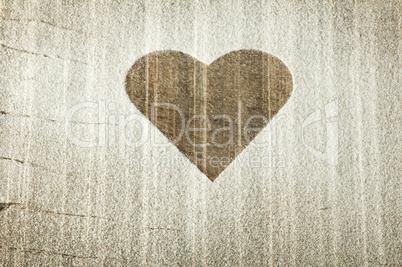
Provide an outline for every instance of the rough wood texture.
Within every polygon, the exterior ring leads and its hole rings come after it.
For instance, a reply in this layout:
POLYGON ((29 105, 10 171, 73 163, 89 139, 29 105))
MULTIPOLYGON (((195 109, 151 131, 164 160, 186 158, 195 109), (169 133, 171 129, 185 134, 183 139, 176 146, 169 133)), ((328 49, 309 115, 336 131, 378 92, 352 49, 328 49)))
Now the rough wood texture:
POLYGON ((168 137, 171 142, 212 181, 232 162, 277 113, 287 101, 291 94, 293 85, 291 73, 281 60, 271 55, 257 50, 239 50, 227 54, 219 58, 209 65, 203 63, 184 53, 175 51, 157 51, 142 57, 135 63, 127 75, 126 88, 131 100, 143 114, 155 124, 164 135, 168 137))
POLYGON ((0 0, 0 209, 0 266, 319 266, 402 266, 401 136, 402 128, 401 98, 402 4, 398 0, 336 1, 297 1, 281 0, 259 1, 227 0, 168 1, 164 0, 104 0, 55 1, 51 0, 0 0), (278 56, 292 72, 293 92, 288 101, 264 129, 253 141, 213 183, 157 130, 155 135, 165 147, 155 147, 148 142, 136 147, 128 147, 121 141, 116 124, 128 117, 136 117, 135 123, 126 125, 127 138, 134 142, 141 138, 140 123, 152 129, 156 129, 130 100, 125 85, 127 74, 137 60, 152 51, 178 50, 208 64, 226 54, 241 49, 256 49, 278 56), (100 130, 105 128, 105 142, 95 147, 82 147, 72 143, 65 133, 66 111, 84 102, 104 107, 106 121, 99 120, 100 108, 79 110, 73 118, 70 129, 76 138, 85 141, 102 141, 100 130), (334 144, 338 144, 337 166, 310 151, 323 152, 329 140, 327 129, 335 125, 338 129, 334 144), (252 160, 270 156, 286 164, 256 166, 252 160), (327 119, 327 106, 337 106, 337 116, 327 119), (323 118, 303 128, 311 114, 323 118), (253 145, 271 139, 269 147, 260 148, 253 145), (153 166, 166 159, 172 159, 167 166, 153 166), (119 148, 127 148, 128 156, 123 158, 119 148))

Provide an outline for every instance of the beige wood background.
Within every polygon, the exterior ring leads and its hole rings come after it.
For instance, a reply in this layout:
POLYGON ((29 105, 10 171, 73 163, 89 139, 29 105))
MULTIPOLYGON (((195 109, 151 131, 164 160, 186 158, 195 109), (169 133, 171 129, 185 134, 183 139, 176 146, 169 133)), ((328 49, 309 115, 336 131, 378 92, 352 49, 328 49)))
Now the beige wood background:
MULTIPOLYGON (((0 37, 0 258, 4 266, 56 266, 60 265, 151 266, 396 266, 402 265, 401 145, 401 1, 107 1, 1 0, 0 37), (141 123, 154 129, 129 100, 124 84, 127 73, 137 59, 150 52, 165 49, 182 51, 206 63, 234 50, 255 48, 280 58, 292 72, 294 86, 292 96, 265 131, 257 136, 255 142, 269 142, 267 147, 248 146, 242 154, 249 164, 241 166, 241 160, 236 160, 213 183, 183 157, 173 145, 155 146, 156 141, 149 139, 140 147, 125 145, 141 138, 141 123), (127 124, 125 135, 117 128, 129 114, 137 119, 127 124), (253 162, 269 155, 271 166, 256 166, 253 162), (69 118, 73 108, 85 102, 93 103, 75 113, 69 118), (96 146, 85 148, 83 141, 95 141, 96 146), (148 164, 153 158, 156 163, 171 160, 167 165, 148 164)), ((163 135, 157 130, 154 135, 157 142, 168 143, 163 135)))

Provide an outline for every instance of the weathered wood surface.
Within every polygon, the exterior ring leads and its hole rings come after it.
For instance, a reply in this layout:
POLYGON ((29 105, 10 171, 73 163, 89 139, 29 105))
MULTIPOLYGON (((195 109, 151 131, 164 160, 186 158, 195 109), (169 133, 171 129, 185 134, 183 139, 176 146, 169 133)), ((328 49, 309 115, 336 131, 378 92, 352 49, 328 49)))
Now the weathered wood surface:
POLYGON ((402 264, 401 243, 401 152, 400 148, 401 30, 401 1, 234 1, 106 1, 2 0, 0 4, 0 241, 0 265, 10 266, 103 266, 398 266, 402 264), (236 159, 212 182, 157 130, 154 140, 164 145, 157 148, 150 137, 140 145, 133 145, 142 137, 142 126, 152 131, 156 129, 128 97, 125 81, 128 73, 138 59, 154 51, 173 50, 182 52, 207 65, 230 52, 244 49, 261 51, 279 58, 292 73, 293 91, 287 102, 236 159), (253 144, 268 142, 268 146, 258 147, 253 144))

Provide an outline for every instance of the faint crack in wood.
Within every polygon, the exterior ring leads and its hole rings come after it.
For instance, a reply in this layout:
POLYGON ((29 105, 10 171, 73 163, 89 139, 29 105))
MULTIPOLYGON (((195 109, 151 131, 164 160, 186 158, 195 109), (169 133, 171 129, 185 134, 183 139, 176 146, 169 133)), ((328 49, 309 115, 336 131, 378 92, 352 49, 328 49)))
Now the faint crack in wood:
POLYGON ((88 256, 81 256, 67 253, 55 252, 42 249, 25 248, 23 247, 20 248, 12 246, 4 246, 0 245, 0 250, 4 250, 4 249, 20 251, 22 252, 33 253, 37 254, 42 253, 50 255, 58 255, 64 257, 74 258, 87 259, 101 259, 102 261, 109 260, 115 260, 119 262, 127 262, 127 258, 122 253, 120 258, 108 256, 104 257, 88 256))
POLYGON ((49 58, 65 60, 74 62, 79 63, 85 65, 87 65, 87 63, 79 60, 68 58, 64 58, 60 56, 57 55, 53 56, 46 54, 39 53, 30 51, 23 49, 17 48, 1 43, 1 46, 8 49, 14 50, 19 52, 26 53, 37 56, 40 56, 49 58))
POLYGON ((25 161, 13 158, 6 157, 2 156, 0 156, 0 160, 5 160, 12 161, 22 164, 27 164, 31 165, 35 167, 42 167, 40 166, 30 162, 25 162, 25 161))
POLYGON ((99 216, 91 215, 85 215, 68 213, 56 212, 55 211, 43 210, 38 207, 31 205, 22 203, 14 202, 7 202, 3 203, 0 203, 0 212, 2 206, 4 210, 12 206, 15 206, 22 210, 26 209, 41 213, 52 215, 70 216, 73 217, 87 218, 100 219, 114 221, 114 219, 112 218, 107 218, 99 216))
POLYGON ((34 163, 21 160, 18 159, 1 156, 0 155, 0 160, 5 160, 15 162, 21 164, 27 164, 35 168, 38 168, 43 170, 47 172, 47 173, 58 174, 56 175, 64 174, 63 172, 51 170, 48 168, 44 166, 39 165, 34 163))
MULTIPOLYGON (((30 162, 25 161, 13 158, 6 157, 2 156, 0 156, 0 160, 3 160, 15 162, 21 164, 27 164, 35 168, 38 168, 48 173, 60 175, 64 175, 66 174, 61 171, 57 171, 51 170, 47 167, 30 162)), ((70 174, 76 173, 77 172, 71 171, 70 174)))
POLYGON ((41 23, 57 28, 62 30, 71 31, 83 34, 87 34, 86 32, 75 29, 69 28, 62 26, 57 25, 46 21, 41 19, 37 20, 31 19, 13 18, 4 16, 0 16, 1 19, 13 21, 22 22, 28 22, 41 23))
MULTIPOLYGON (((34 253, 43 253, 51 255, 57 255, 67 257, 77 258, 88 259, 98 259, 98 257, 85 256, 81 256, 70 254, 65 253, 55 252, 50 251, 41 249, 25 248, 23 247, 21 248, 10 246, 9 245, 8 249, 13 250, 18 250, 23 252, 34 253)), ((2 246, 1 248, 3 248, 2 246)))

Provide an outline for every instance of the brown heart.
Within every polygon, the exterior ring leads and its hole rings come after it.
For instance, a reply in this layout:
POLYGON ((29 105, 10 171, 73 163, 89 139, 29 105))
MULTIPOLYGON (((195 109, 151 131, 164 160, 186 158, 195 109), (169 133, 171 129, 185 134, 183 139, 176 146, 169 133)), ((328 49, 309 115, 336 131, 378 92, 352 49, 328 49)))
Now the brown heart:
POLYGON ((291 73, 283 62, 271 55, 264 52, 253 50, 241 50, 231 52, 217 59, 212 64, 207 65, 188 55, 177 51, 159 51, 150 53, 137 60, 128 73, 126 80, 126 90, 131 100, 140 111, 192 162, 212 181, 229 165, 268 123, 286 103, 291 94, 293 86, 291 73))

